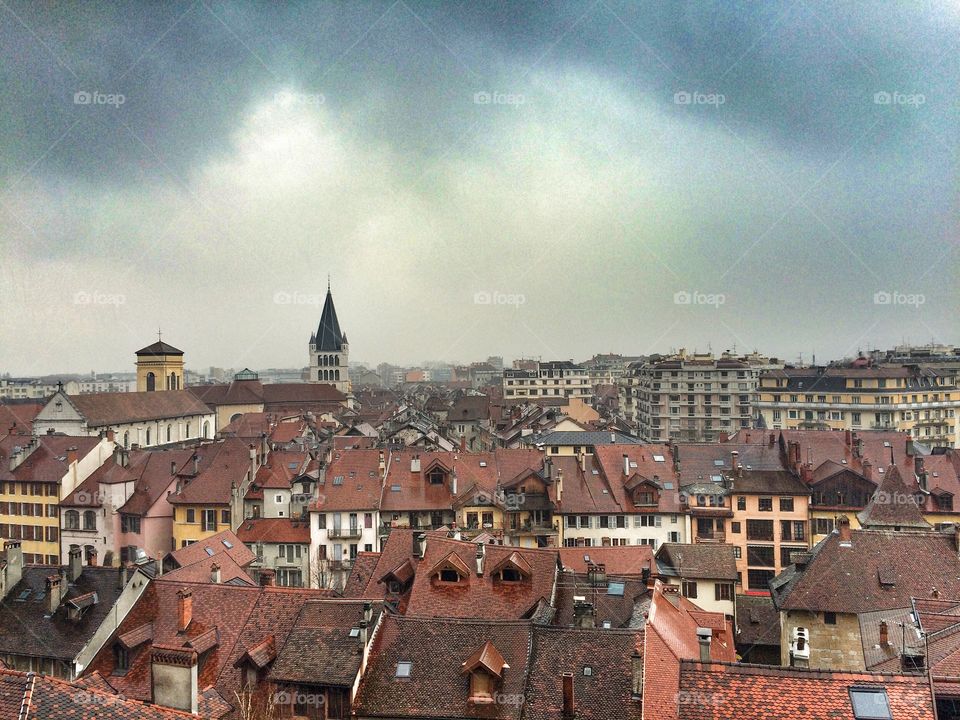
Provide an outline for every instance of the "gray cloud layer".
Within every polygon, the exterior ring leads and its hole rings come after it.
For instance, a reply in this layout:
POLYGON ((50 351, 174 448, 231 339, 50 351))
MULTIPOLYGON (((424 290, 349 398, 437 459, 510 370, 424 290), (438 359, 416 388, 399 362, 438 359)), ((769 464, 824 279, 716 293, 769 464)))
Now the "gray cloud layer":
POLYGON ((493 354, 580 358, 599 351, 652 352, 679 346, 756 348, 792 358, 815 349, 821 358, 908 339, 956 341, 957 259, 958 12, 954 6, 686 3, 602 2, 565 4, 374 3, 271 6, 205 3, 54 8, 14 2, 0 8, 0 175, 0 332, 0 369, 16 373, 124 369, 160 325, 193 366, 300 366, 329 271, 353 357, 371 361, 468 360, 493 354), (77 93, 101 93, 77 105, 77 93))

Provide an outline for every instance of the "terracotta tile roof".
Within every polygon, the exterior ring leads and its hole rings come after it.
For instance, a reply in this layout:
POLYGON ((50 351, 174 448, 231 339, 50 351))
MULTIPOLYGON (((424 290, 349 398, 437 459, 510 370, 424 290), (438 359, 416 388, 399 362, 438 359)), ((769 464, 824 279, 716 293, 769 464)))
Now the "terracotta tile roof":
POLYGON ((262 543, 310 544, 310 530, 309 521, 286 518, 253 518, 243 520, 236 532, 239 539, 247 546, 262 543))
POLYGON ((498 679, 502 679, 504 669, 509 667, 503 657, 496 648, 490 641, 485 641, 463 664, 462 672, 467 673, 472 672, 481 667, 489 673, 493 675, 498 679))
POLYGON ((211 414, 212 410, 188 390, 168 390, 170 391, 95 393, 73 395, 68 398, 86 420, 88 427, 98 427, 159 419, 171 419, 203 414, 211 414))
MULTIPOLYGON (((153 646, 171 646, 179 648, 194 644, 209 645, 212 631, 216 632, 216 642, 206 653, 199 672, 198 685, 201 690, 201 709, 231 710, 228 704, 241 689, 242 657, 269 637, 273 636, 278 646, 283 644, 294 625, 304 602, 329 596, 328 591, 177 582, 164 576, 152 581, 115 633, 114 637, 124 636, 146 624, 153 624, 153 646), (178 593, 187 588, 192 595, 192 620, 184 633, 178 630, 178 593)), ((123 675, 113 675, 115 657, 109 640, 90 664, 86 672, 98 671, 125 696, 145 700, 151 699, 150 655, 148 644, 130 653, 129 670, 123 675)))
POLYGON ((685 660, 681 665, 677 702, 671 714, 661 717, 677 717, 681 720, 718 720, 722 718, 736 718, 740 720, 771 720, 786 716, 800 720, 820 720, 824 718, 854 718, 851 690, 862 688, 885 692, 892 717, 898 720, 925 720, 934 717, 934 708, 929 686, 922 675, 900 675, 859 672, 835 672, 724 663, 703 663, 685 660))
POLYGON ((98 720, 183 720, 199 717, 188 713, 129 699, 110 691, 109 685, 102 681, 70 683, 53 677, 0 669, 0 718, 7 720, 98 720))
POLYGON ((588 574, 580 574, 567 571, 559 575, 555 603, 556 609, 553 620, 554 625, 565 627, 571 627, 577 624, 575 609, 578 597, 593 606, 596 627, 603 628, 605 623, 609 623, 610 628, 622 628, 635 627, 642 624, 642 616, 649 604, 651 595, 645 582, 636 578, 625 578, 608 575, 606 584, 596 586, 592 585, 588 574))
POLYGON ((359 717, 424 718, 487 718, 494 720, 521 717, 529 654, 532 641, 532 624, 521 621, 438 620, 385 615, 373 644, 368 667, 358 689, 354 710, 359 717), (491 642, 510 667, 503 671, 503 679, 497 685, 496 692, 519 700, 478 706, 469 702, 470 678, 462 672, 464 662, 485 642, 491 642), (409 678, 397 677, 397 666, 401 661, 410 663, 409 678))
MULTIPOLYGON (((358 552, 349 575, 342 592, 343 596, 349 598, 365 597, 368 584, 374 581, 373 575, 380 559, 380 553, 374 552, 358 552)), ((382 591, 378 597, 383 598, 382 591)))
MULTIPOLYGON (((271 680, 320 685, 331 685, 352 687, 358 676, 363 658, 363 634, 358 630, 365 616, 364 601, 337 600, 312 600, 304 604, 270 673, 271 680), (353 629, 358 629, 357 637, 350 637, 353 629)), ((372 609, 367 632, 372 633, 380 612, 380 605, 372 609)))
POLYGON ((357 450, 351 449, 335 452, 325 472, 324 483, 318 485, 317 498, 310 506, 311 511, 324 512, 367 510, 374 510, 380 508, 382 474, 379 468, 380 450, 357 450))
POLYGON ((737 629, 736 644, 740 648, 756 645, 780 645, 780 618, 772 599, 769 595, 748 595, 736 594, 737 629))
POLYGON ((643 511, 647 512, 676 513, 681 512, 679 485, 679 479, 673 468, 673 459, 670 446, 662 444, 647 444, 642 446, 620 445, 602 445, 595 448, 595 466, 602 472, 622 512, 630 513, 643 511), (629 483, 637 483, 637 479, 653 481, 660 489, 658 504, 655 508, 640 508, 636 506, 626 490, 629 483), (625 468, 624 456, 629 467, 625 468), (624 469, 630 470, 625 474, 624 469))
POLYGON ((562 720, 562 677, 565 672, 572 673, 574 680, 574 694, 576 718, 584 720, 610 720, 614 718, 641 720, 641 704, 633 695, 633 658, 643 650, 643 630, 597 630, 547 627, 535 627, 523 714, 524 720, 562 720))
POLYGON ((483 576, 479 576, 476 571, 477 544, 432 535, 427 538, 425 553, 414 578, 407 614, 438 617, 487 618, 520 618, 526 616, 541 599, 549 602, 553 599, 559 557, 556 550, 540 549, 519 549, 511 546, 481 545, 485 553, 483 576), (513 553, 518 553, 531 569, 530 576, 518 582, 501 581, 492 571, 500 562, 513 553), (459 583, 444 583, 432 572, 424 572, 424 568, 434 568, 438 573, 440 566, 454 565, 466 573, 459 583))
POLYGON ((936 588, 942 596, 960 596, 960 560, 953 535, 929 531, 905 531, 853 530, 850 543, 841 543, 839 534, 835 531, 822 540, 813 550, 808 564, 801 571, 792 565, 772 582, 773 596, 779 609, 796 609, 850 613, 859 613, 910 606, 911 597, 930 597, 931 588, 936 588), (894 582, 885 586, 880 583, 881 572, 894 582))
POLYGON ((128 650, 133 649, 153 638, 153 627, 152 623, 148 622, 118 636, 119 642, 128 650))
POLYGON ((249 443, 238 439, 226 439, 209 444, 205 444, 196 450, 200 458, 199 474, 193 477, 191 468, 185 467, 181 472, 185 473, 180 490, 171 494, 167 500, 172 504, 227 504, 231 501, 231 487, 240 488, 244 486, 251 464, 249 443))
MULTIPOLYGON (((387 596, 387 585, 380 580, 388 573, 409 560, 414 567, 421 561, 413 555, 414 538, 424 531, 404 529, 392 529, 385 542, 380 553, 359 553, 358 557, 376 557, 376 562, 371 569, 369 560, 365 560, 362 566, 355 565, 343 591, 345 597, 382 600, 387 596)), ((427 533, 428 538, 436 533, 427 533)))
POLYGON ((626 546, 594 547, 587 548, 583 547, 565 547, 559 548, 560 559, 564 568, 580 573, 586 573, 588 569, 588 564, 585 558, 589 557, 591 562, 597 564, 603 564, 608 575, 624 577, 642 577, 645 571, 649 572, 653 566, 653 551, 651 547, 646 545, 626 546))
POLYGON ((691 544, 663 543, 656 554, 658 572, 662 575, 695 579, 718 579, 736 582, 738 576, 734 546, 725 544, 697 543, 691 544))
POLYGON ((175 564, 181 566, 191 565, 199 561, 214 557, 222 553, 228 554, 235 563, 241 567, 246 567, 255 560, 255 554, 243 543, 232 530, 224 530, 214 535, 173 551, 168 555, 165 561, 171 561, 175 564))
MULTIPOLYGON (((68 448, 76 446, 78 459, 82 459, 100 443, 99 437, 80 437, 56 435, 39 436, 37 446, 11 473, 7 460, 0 464, 0 479, 13 479, 32 482, 60 481, 66 473, 69 467, 67 460, 68 448)), ((9 436, 8 442, 12 439, 12 445, 26 445, 19 436, 9 436)), ((4 454, 9 456, 9 446, 4 454)))
POLYGON ((915 497, 921 493, 912 477, 910 486, 905 482, 897 466, 889 466, 880 481, 879 487, 864 510, 857 515, 862 528, 888 529, 903 528, 929 529, 933 526, 924 520, 915 497))
POLYGON ((231 555, 226 552, 222 552, 210 557, 204 557, 196 562, 178 567, 166 573, 163 577, 173 582, 204 583, 212 583, 213 565, 220 567, 221 583, 239 584, 252 586, 256 584, 246 570, 235 561, 231 555))
POLYGON ((489 419, 490 413, 490 407, 489 398, 483 394, 478 396, 464 396, 458 399, 449 410, 447 416, 447 423, 454 424, 460 422, 474 422, 489 419))

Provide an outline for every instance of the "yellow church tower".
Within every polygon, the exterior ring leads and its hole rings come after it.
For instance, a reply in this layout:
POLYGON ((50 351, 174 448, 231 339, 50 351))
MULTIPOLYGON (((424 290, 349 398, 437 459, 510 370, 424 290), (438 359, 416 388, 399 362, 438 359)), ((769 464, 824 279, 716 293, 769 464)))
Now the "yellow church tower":
POLYGON ((148 392, 166 390, 179 390, 184 388, 184 363, 182 351, 158 339, 157 342, 141 349, 136 352, 137 392, 148 392))

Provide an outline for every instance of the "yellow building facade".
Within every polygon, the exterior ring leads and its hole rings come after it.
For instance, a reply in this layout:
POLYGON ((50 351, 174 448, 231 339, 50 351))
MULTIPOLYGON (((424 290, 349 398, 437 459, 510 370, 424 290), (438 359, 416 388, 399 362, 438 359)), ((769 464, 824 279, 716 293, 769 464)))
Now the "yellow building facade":
POLYGON ((136 352, 137 392, 147 392, 167 390, 179 390, 184 388, 184 353, 159 339, 157 342, 136 352))

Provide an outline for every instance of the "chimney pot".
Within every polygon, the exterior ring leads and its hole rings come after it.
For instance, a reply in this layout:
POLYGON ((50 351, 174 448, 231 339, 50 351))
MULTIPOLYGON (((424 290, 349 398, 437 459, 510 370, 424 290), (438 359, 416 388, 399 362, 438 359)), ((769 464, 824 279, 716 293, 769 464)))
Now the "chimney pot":
POLYGON ((178 632, 184 632, 188 627, 192 621, 192 592, 186 588, 182 588, 177 594, 178 602, 178 632))
POLYGON ((882 648, 885 648, 889 646, 889 639, 888 626, 885 620, 879 623, 879 643, 882 648))
POLYGON ((710 650, 712 638, 712 631, 708 628, 702 628, 698 627, 696 631, 700 653, 700 661, 706 663, 711 661, 710 650))
POLYGON ((846 516, 842 516, 837 519, 836 524, 841 542, 851 542, 851 533, 850 520, 846 516))
POLYGON ((68 563, 69 571, 68 578, 70 583, 75 583, 82 573, 82 549, 78 548, 74 548, 69 551, 68 556, 68 563))
POLYGON ((562 718, 565 720, 573 720, 575 713, 574 678, 573 673, 567 672, 562 673, 562 718))

